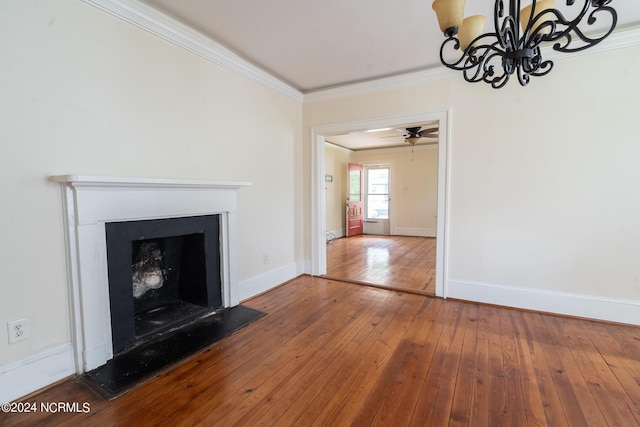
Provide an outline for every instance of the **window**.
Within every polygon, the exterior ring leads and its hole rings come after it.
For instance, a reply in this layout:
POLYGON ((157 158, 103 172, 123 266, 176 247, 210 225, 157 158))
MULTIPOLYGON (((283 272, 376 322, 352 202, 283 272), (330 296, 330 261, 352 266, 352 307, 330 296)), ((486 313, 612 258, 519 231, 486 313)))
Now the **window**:
POLYGON ((389 167, 366 167, 366 205, 367 219, 389 219, 389 167))
POLYGON ((349 173, 350 184, 349 187, 350 194, 349 195, 349 201, 360 201, 361 193, 361 170, 350 170, 349 173))

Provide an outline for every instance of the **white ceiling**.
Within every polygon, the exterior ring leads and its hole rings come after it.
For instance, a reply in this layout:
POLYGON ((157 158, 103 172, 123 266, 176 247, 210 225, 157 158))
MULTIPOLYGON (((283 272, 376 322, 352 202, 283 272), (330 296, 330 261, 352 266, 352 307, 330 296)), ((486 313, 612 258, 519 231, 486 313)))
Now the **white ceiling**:
MULTIPOLYGON (((333 144, 356 151, 361 150, 387 148, 401 146, 412 147, 405 139, 407 132, 405 128, 386 128, 384 129, 373 129, 366 131, 360 131, 343 134, 326 136, 325 140, 333 144)), ((438 143, 437 133, 435 137, 422 138, 414 145, 433 145, 438 143)), ((419 126, 423 129, 430 128, 438 128, 438 121, 419 124, 412 124, 406 126, 419 126)))
MULTIPOLYGON (((370 80, 439 67, 439 48, 443 40, 430 0, 182 0, 142 0, 140 1, 204 34, 250 62, 304 93, 370 80)), ((618 12, 618 28, 640 25, 640 0, 614 0, 612 4, 618 12)), ((492 15, 494 0, 469 0, 465 10, 466 15, 479 14, 492 15)), ((565 0, 557 0, 558 7, 568 18, 576 13, 564 6, 565 0)), ((578 0, 574 9, 586 0, 578 0)))
MULTIPOLYGON (((299 93, 308 94, 326 89, 440 68, 439 49, 444 38, 431 7, 432 0, 182 0, 125 0, 132 3, 144 4, 192 29, 229 50, 299 93)), ((404 146, 410 147, 398 129, 388 131, 368 133, 364 131, 328 136, 327 141, 352 150, 404 146)), ((617 31, 629 28, 640 28, 640 0, 613 0, 611 4, 618 13, 617 31)), ((464 15, 482 14, 488 17, 493 15, 494 0, 468 0, 464 15)), ((567 19, 573 19, 587 0, 577 0, 575 7, 569 8, 564 0, 556 0, 557 7, 567 19)), ((405 126, 438 127, 437 123, 412 123, 405 126)), ((421 139, 420 144, 436 144, 438 139, 421 139)), ((608 22, 604 18, 596 21, 601 27, 608 22)), ((523 0, 523 5, 531 2, 523 0)))

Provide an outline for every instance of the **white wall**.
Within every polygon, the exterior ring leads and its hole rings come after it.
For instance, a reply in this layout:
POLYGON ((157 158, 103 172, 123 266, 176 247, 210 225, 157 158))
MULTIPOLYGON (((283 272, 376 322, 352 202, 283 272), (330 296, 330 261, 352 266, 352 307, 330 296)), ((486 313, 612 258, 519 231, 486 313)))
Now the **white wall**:
POLYGON ((350 161, 352 153, 351 151, 332 144, 326 144, 325 155, 325 174, 332 175, 333 182, 325 182, 326 200, 326 230, 334 234, 335 237, 343 237, 346 233, 346 213, 345 204, 347 196, 346 184, 347 166, 350 161))
POLYGON ((61 192, 58 184, 47 181, 49 174, 80 174, 248 181, 254 185, 239 191, 239 238, 241 297, 247 297, 261 290, 270 280, 255 280, 276 270, 289 275, 302 260, 301 147, 301 104, 224 69, 81 2, 72 0, 11 0, 0 3, 0 50, 2 54, 2 70, 0 116, 0 201, 0 289, 0 393, 18 385, 7 383, 7 372, 71 342, 61 192), (31 328, 31 339, 10 345, 7 341, 6 321, 28 317, 31 328), (263 253, 269 253, 269 265, 263 264, 263 253))
POLYGON ((391 179, 392 193, 391 208, 393 209, 392 218, 393 223, 392 234, 399 235, 422 236, 435 236, 437 221, 437 204, 438 150, 437 145, 415 147, 412 154, 411 147, 403 147, 391 149, 365 150, 355 152, 353 156, 354 161, 364 165, 382 163, 390 163, 392 168, 392 175, 391 179))
POLYGON ((491 302, 607 319, 640 323, 637 313, 640 308, 640 193, 636 188, 640 178, 640 145, 638 137, 637 116, 640 109, 640 81, 635 77, 640 46, 558 60, 554 69, 547 77, 534 78, 526 89, 513 82, 503 89, 495 90, 485 85, 465 83, 461 78, 364 95, 352 95, 337 99, 304 103, 305 128, 337 123, 447 110, 451 111, 450 166, 446 286, 448 295, 491 302))
MULTIPOLYGON (((330 144, 326 144, 325 157, 325 173, 333 176, 333 183, 325 183, 326 199, 326 229, 341 238, 345 233, 346 168, 349 162, 364 164, 392 163, 393 172, 392 183, 395 235, 436 236, 437 204, 437 169, 438 155, 437 146, 417 146, 412 153, 410 147, 353 151, 330 144)), ((375 230, 379 229, 372 224, 371 229, 375 230)), ((389 230, 388 225, 385 230, 389 230)))

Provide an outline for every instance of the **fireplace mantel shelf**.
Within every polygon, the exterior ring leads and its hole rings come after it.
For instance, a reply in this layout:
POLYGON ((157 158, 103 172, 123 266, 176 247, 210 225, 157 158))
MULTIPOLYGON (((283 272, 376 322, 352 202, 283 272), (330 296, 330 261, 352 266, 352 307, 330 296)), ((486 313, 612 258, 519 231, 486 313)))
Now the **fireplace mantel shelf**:
POLYGON ((251 182, 242 182, 203 180, 177 179, 151 178, 127 177, 105 176, 75 175, 52 175, 49 179, 54 182, 65 183, 75 186, 110 187, 162 188, 198 188, 221 189, 237 189, 244 187, 251 186, 251 182))

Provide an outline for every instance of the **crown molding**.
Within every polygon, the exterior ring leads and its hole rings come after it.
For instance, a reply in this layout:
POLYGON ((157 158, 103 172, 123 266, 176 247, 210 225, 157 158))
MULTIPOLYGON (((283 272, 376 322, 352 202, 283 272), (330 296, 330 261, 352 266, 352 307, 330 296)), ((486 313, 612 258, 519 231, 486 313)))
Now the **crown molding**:
POLYGON ((434 82, 459 77, 459 73, 443 66, 438 66, 430 69, 389 77, 357 83, 307 93, 303 94, 305 103, 326 101, 351 96, 362 95, 400 88, 410 87, 416 85, 434 82))
POLYGON ((196 31, 146 5, 134 0, 81 0, 84 2, 138 27, 191 52, 226 69, 236 73, 295 101, 302 103, 304 94, 256 66, 243 59, 225 47, 196 31))
MULTIPOLYGON (((85 3, 104 11, 225 68, 300 103, 320 102, 335 99, 415 86, 450 79, 461 78, 460 73, 440 65, 424 70, 305 93, 298 90, 267 72, 245 60, 213 40, 179 22, 136 0, 81 0, 85 3)), ((634 26, 617 30, 601 43, 584 51, 569 54, 565 54, 552 50, 550 46, 543 48, 548 59, 562 59, 640 45, 640 26, 634 26)))
POLYGON ((325 145, 332 149, 338 150, 348 154, 352 154, 356 151, 331 142, 325 139, 325 145))
MULTIPOLYGON (((348 85, 305 93, 303 103, 320 102, 352 96, 363 95, 389 90, 414 86, 448 79, 461 78, 460 72, 440 66, 421 71, 348 85)), ((571 58, 576 56, 587 55, 640 45, 640 26, 618 29, 602 42, 588 49, 578 52, 567 54, 553 50, 551 45, 543 48, 545 58, 554 60, 571 58)))

